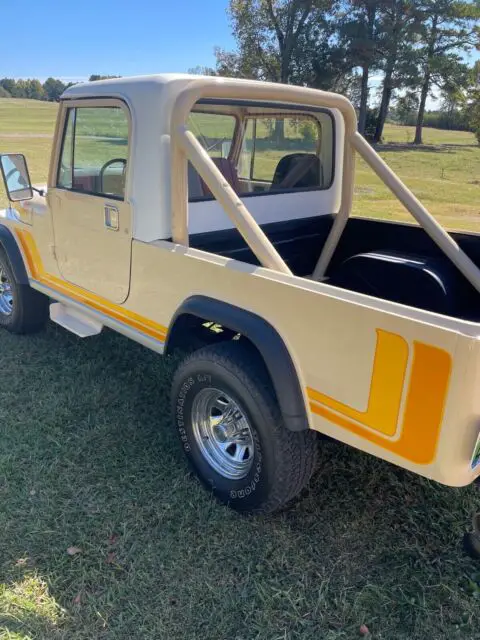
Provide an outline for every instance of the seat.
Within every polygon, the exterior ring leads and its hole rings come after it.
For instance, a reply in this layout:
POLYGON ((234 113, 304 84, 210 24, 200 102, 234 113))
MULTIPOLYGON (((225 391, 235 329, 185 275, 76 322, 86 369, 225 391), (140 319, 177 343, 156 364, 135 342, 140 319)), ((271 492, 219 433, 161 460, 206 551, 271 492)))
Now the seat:
POLYGON ((192 162, 188 162, 188 174, 187 172, 188 180, 188 192, 189 200, 204 197, 202 182, 198 173, 191 163, 192 162))
POLYGON ((272 182, 271 190, 320 187, 323 183, 322 171, 320 159, 315 154, 309 153, 293 153, 284 156, 279 161, 274 174, 272 182))
MULTIPOLYGON (((214 163, 221 172, 235 192, 238 194, 241 190, 240 183, 238 177, 237 171, 232 162, 228 158, 214 157, 212 159, 214 163)), ((204 198, 205 197, 212 197, 213 195, 206 183, 200 178, 204 198)))
POLYGON ((345 260, 329 274, 329 284, 372 296, 431 311, 448 315, 455 314, 459 304, 457 277, 453 265, 435 258, 401 254, 393 251, 377 251, 355 255, 345 260))

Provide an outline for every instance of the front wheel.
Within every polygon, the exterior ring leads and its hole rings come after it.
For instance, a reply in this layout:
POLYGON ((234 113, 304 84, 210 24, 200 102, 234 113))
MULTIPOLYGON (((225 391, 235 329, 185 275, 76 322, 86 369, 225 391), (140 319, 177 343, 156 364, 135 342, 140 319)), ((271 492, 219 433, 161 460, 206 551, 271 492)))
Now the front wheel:
POLYGON ((195 473, 220 501, 241 512, 268 513, 280 509, 299 493, 308 482, 315 468, 317 448, 316 433, 309 431, 291 433, 285 428, 271 383, 263 363, 253 350, 236 341, 203 348, 186 357, 177 370, 172 387, 172 405, 176 427, 186 455, 195 473))
POLYGON ((48 309, 49 301, 47 297, 32 288, 27 284, 20 284, 16 279, 8 257, 4 251, 0 248, 0 326, 13 333, 19 334, 32 333, 43 328, 48 318, 48 309))

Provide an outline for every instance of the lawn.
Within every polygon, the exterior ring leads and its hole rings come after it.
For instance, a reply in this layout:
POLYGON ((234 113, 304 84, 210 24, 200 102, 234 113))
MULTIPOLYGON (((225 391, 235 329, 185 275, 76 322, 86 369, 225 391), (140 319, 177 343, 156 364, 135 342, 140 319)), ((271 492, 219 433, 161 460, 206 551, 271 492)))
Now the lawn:
MULTIPOLYGON (((0 638, 20 640, 346 640, 358 638, 361 625, 368 626, 373 640, 472 640, 480 638, 480 564, 466 557, 461 548, 461 537, 480 501, 476 487, 454 489, 437 485, 335 442, 323 442, 320 467, 307 492, 287 512, 271 517, 243 518, 216 504, 189 473, 169 419, 168 394, 174 364, 110 331, 83 341, 51 324, 44 333, 23 338, 0 332, 0 411, 0 638)), ((466 196, 469 177, 467 159, 479 168, 480 154, 466 134, 426 131, 426 142, 437 150, 384 150, 406 175, 421 182, 434 207, 466 196)), ((44 181, 49 142, 48 138, 0 138, 0 148, 26 151, 35 180, 44 181)), ((361 213, 385 200, 374 181, 368 182, 361 165, 357 199, 361 213)), ((32 132, 45 133, 47 120, 32 118, 32 132)), ((388 135, 404 142, 405 130, 389 127, 388 135)), ((20 109, 8 125, 21 128, 20 109)), ((56 108, 48 104, 51 127, 56 108)), ((472 185, 472 208, 478 185, 472 185)), ((4 104, 0 100, 0 130, 4 104)))

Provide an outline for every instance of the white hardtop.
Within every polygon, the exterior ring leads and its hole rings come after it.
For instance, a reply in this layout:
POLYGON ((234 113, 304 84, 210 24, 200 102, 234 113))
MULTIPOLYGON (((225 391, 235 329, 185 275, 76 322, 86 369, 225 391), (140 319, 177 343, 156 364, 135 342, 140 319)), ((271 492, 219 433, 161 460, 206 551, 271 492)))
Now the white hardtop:
MULTIPOLYGON (((223 84, 226 80, 221 77, 174 73, 147 75, 115 78, 76 84, 66 89, 61 96, 61 100, 74 99, 79 99, 91 97, 121 97, 127 101, 133 103, 137 101, 152 98, 161 91, 165 98, 165 89, 171 96, 175 95, 192 81, 201 79, 205 79, 216 84, 223 84)), ((233 82, 241 84, 273 84, 250 80, 228 78, 229 83, 233 82)))
MULTIPOLYGON (((171 151, 170 140, 172 115, 177 95, 190 84, 200 80, 208 81, 209 85, 236 84, 256 88, 260 85, 282 86, 278 84, 248 80, 186 74, 161 74, 110 79, 78 84, 67 89, 60 98, 67 104, 71 100, 111 98, 122 100, 128 107, 131 119, 130 147, 126 186, 126 199, 133 208, 133 238, 146 242, 170 238, 172 234, 171 183, 171 151)), ((330 213, 336 213, 339 207, 341 180, 335 179, 331 187, 325 191, 300 194, 284 194, 282 202, 287 217, 294 217, 291 211, 303 212, 303 216, 316 215, 321 208, 320 199, 325 200, 323 208, 330 213), (298 201, 301 196, 303 206, 299 206, 298 201)), ((217 201, 211 201, 193 204, 189 207, 191 219, 189 225, 190 233, 196 233, 234 227, 232 223, 217 201)), ((267 197, 250 199, 250 210, 259 223, 267 223, 283 218, 278 209, 278 196, 272 195, 267 197), (277 198, 275 206, 272 198, 277 198)), ((335 155, 336 176, 340 176, 343 159, 343 123, 340 114, 333 108, 332 113, 336 121, 337 137, 335 155)))

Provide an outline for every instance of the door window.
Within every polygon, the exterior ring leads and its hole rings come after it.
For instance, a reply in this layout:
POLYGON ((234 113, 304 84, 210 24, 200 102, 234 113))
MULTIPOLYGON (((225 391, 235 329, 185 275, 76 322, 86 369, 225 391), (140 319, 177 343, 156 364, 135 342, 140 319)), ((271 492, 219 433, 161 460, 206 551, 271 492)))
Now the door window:
POLYGON ((124 200, 126 170, 128 154, 128 116, 121 107, 76 107, 68 110, 58 173, 57 186, 61 188, 124 200))

